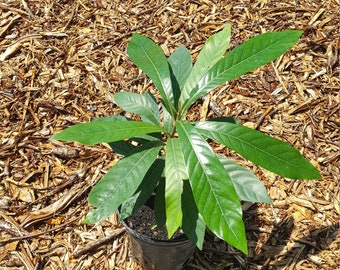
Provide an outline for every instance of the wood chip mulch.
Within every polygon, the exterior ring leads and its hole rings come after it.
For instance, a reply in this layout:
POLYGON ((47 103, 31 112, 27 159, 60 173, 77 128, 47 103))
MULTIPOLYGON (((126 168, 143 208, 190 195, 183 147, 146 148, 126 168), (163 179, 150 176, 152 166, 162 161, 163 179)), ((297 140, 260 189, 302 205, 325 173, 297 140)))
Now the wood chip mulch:
POLYGON ((118 91, 153 91, 153 85, 127 58, 126 47, 133 32, 145 34, 160 44, 168 55, 181 44, 185 45, 195 58, 207 38, 228 23, 232 25, 231 48, 258 33, 288 29, 302 29, 304 33, 299 43, 282 57, 271 63, 217 89, 196 104, 189 113, 190 119, 203 119, 224 114, 241 119, 242 123, 277 137, 293 145, 322 172, 322 181, 289 181, 258 168, 216 145, 216 151, 227 154, 255 171, 267 187, 274 205, 244 204, 250 255, 246 256, 217 239, 208 232, 203 251, 198 251, 184 269, 339 269, 340 243, 339 233, 340 117, 340 62, 340 0, 298 0, 180 1, 141 0, 135 1, 86 0, 4 0, 0 4, 0 269, 141 269, 131 256, 125 232, 115 215, 95 225, 85 225, 81 223, 88 210, 87 195, 90 189, 118 159, 105 144, 90 147, 78 144, 49 141, 51 135, 73 124, 122 112, 112 103, 112 94, 118 91))

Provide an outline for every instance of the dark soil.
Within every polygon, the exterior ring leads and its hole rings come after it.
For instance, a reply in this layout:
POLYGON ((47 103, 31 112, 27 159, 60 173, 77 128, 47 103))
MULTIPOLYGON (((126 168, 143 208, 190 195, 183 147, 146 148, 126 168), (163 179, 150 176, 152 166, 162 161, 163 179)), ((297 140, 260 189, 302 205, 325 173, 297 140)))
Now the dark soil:
MULTIPOLYGON (((167 231, 165 227, 158 227, 155 219, 154 210, 147 206, 143 206, 132 215, 126 219, 125 218, 125 223, 131 228, 137 232, 145 235, 157 240, 168 240, 168 235, 167 231)), ((173 239, 181 235, 182 234, 180 228, 173 236, 171 239, 173 239)))

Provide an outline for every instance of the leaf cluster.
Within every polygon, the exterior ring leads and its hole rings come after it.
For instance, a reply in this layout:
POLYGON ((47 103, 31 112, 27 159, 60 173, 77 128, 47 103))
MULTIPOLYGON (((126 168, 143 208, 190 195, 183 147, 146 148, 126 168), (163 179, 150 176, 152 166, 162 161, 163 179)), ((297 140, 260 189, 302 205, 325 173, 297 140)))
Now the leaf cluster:
POLYGON ((141 94, 126 92, 119 92, 114 95, 114 100, 124 111, 140 115, 141 121, 136 121, 120 116, 105 117, 91 122, 71 126, 51 139, 70 141, 76 141, 90 145, 104 142, 109 143, 114 152, 122 155, 122 159, 112 167, 90 192, 88 201, 95 208, 88 213, 85 222, 96 222, 109 216, 121 205, 121 217, 125 218, 130 215, 147 201, 151 194, 156 193, 155 215, 159 226, 165 225, 170 238, 179 227, 201 249, 206 227, 230 244, 247 254, 247 244, 242 214, 241 201, 272 203, 261 181, 253 173, 227 158, 216 154, 207 142, 208 138, 217 142, 233 150, 245 158, 262 167, 279 175, 292 179, 320 179, 320 173, 294 148, 288 144, 262 133, 243 126, 236 120, 225 117, 190 124, 186 119, 187 111, 198 99, 220 85, 259 67, 275 59, 284 53, 297 42, 303 32, 291 30, 264 33, 246 41, 226 54, 229 45, 231 32, 230 24, 222 30, 212 36, 207 40, 193 65, 190 52, 182 45, 167 59, 162 49, 150 39, 140 34, 134 34, 128 45, 128 57, 149 76, 160 93, 162 104, 158 104, 153 96, 148 92, 141 94))

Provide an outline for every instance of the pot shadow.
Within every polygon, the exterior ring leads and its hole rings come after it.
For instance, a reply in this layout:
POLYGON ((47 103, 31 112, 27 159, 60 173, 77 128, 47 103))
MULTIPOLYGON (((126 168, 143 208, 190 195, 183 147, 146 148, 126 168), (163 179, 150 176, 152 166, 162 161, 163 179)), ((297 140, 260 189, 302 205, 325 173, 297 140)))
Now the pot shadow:
MULTIPOLYGON (((280 222, 274 223, 271 230, 265 230, 270 225, 259 219, 259 215, 256 204, 246 211, 245 220, 249 250, 248 256, 229 246, 223 241, 214 236, 210 231, 207 231, 204 246, 202 251, 196 250, 194 257, 191 260, 182 270, 199 270, 203 269, 226 270, 245 269, 249 270, 256 269, 267 270, 288 269, 306 262, 311 263, 316 267, 322 263, 321 258, 317 255, 324 250, 331 250, 330 246, 335 239, 336 241, 339 230, 339 224, 333 224, 329 226, 325 226, 317 227, 309 224, 305 231, 302 232, 294 230, 294 221, 293 217, 288 215, 281 217, 280 222), (303 234, 301 237, 298 233, 303 234)), ((328 269, 334 269, 338 266, 339 262, 327 262, 331 268, 328 269)))

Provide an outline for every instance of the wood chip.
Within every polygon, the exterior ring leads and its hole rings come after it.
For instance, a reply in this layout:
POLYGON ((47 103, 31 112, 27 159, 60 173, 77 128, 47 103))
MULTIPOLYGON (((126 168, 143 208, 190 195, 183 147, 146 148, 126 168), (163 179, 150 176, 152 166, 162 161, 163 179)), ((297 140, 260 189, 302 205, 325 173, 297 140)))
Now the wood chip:
POLYGON ((305 31, 298 44, 272 63, 253 71, 214 90, 189 110, 188 119, 194 121, 225 115, 240 119, 241 123, 269 134, 293 145, 322 172, 323 179, 319 181, 293 181, 281 178, 248 162, 220 145, 214 145, 216 151, 253 170, 266 186, 273 200, 273 205, 257 204, 246 204, 244 214, 250 255, 246 256, 215 237, 208 230, 203 251, 198 251, 184 270, 203 269, 337 269, 340 255, 339 219, 340 131, 340 72, 339 61, 340 23, 340 0, 272 1, 267 0, 179 1, 120 1, 98 0, 64 1, 42 0, 12 0, 0 2, 0 237, 0 269, 142 269, 130 254, 128 237, 123 233, 110 238, 122 226, 116 216, 92 225, 83 225, 81 221, 90 209, 87 199, 88 191, 119 158, 104 144, 90 147, 74 143, 53 142, 48 140, 50 136, 76 123, 87 122, 94 118, 123 113, 109 98, 118 91, 141 93, 147 91, 156 92, 152 83, 127 57, 127 45, 133 33, 141 33, 151 38, 170 54, 181 44, 186 45, 195 60, 206 39, 228 23, 232 24, 231 48, 260 33, 290 29, 299 29, 305 31))

